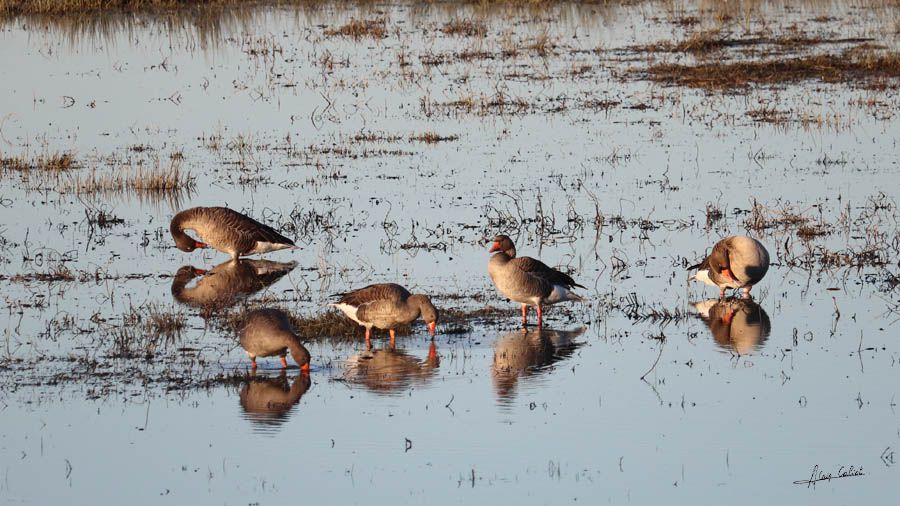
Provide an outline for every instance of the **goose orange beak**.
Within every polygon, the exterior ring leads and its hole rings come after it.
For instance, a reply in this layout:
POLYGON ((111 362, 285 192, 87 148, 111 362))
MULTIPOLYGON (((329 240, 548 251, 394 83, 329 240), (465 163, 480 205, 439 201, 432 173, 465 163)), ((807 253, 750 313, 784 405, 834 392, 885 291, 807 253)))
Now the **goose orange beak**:
POLYGON ((201 248, 199 249, 207 248, 208 246, 206 243, 195 241, 195 248, 201 248))
POLYGON ((491 247, 489 251, 490 252, 500 251, 501 247, 499 242, 494 242, 491 247))
POLYGON ((194 267, 193 272, 196 275, 203 275, 207 273, 208 271, 203 269, 195 268, 194 267))
POLYGON ((310 365, 311 364, 307 363, 300 367, 301 372, 305 374, 309 374, 310 370, 310 365))
POLYGON ((726 268, 722 270, 720 274, 726 279, 733 281, 735 280, 734 276, 730 270, 726 268))
POLYGON ((436 322, 431 322, 427 324, 427 325, 431 336, 435 336, 436 332, 436 322))

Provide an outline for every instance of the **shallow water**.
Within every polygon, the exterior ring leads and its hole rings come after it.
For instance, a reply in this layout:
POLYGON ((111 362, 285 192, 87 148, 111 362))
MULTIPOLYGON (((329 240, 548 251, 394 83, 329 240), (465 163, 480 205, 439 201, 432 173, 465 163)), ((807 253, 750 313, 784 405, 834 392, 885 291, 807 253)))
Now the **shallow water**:
MULTIPOLYGON (((0 83, 0 158, 70 151, 82 166, 57 176, 5 171, 0 178, 0 282, 6 307, 0 355, 0 495, 5 503, 282 503, 287 501, 472 503, 493 500, 534 504, 595 500, 610 502, 881 503, 893 495, 900 422, 896 413, 898 232, 897 93, 853 84, 811 82, 722 93, 653 84, 635 72, 657 57, 690 60, 691 56, 646 55, 634 46, 683 36, 686 16, 713 27, 716 17, 691 3, 646 3, 627 7, 554 7, 545 15, 392 4, 377 9, 253 10, 216 18, 163 18, 111 19, 91 25, 28 19, 5 23, 0 34, 0 59, 10 71, 0 83), (254 380, 239 377, 249 365, 220 315, 253 304, 274 304, 306 317, 323 313, 333 293, 383 280, 434 296, 441 308, 469 311, 491 306, 511 313, 440 326, 433 344, 421 322, 391 350, 381 338, 369 352, 361 341, 306 335, 314 360, 309 386, 293 367, 281 378, 277 359, 265 360, 254 380), (296 240, 303 250, 271 253, 264 260, 298 265, 265 278, 275 264, 227 264, 222 253, 176 251, 167 230, 175 210, 196 205, 228 205, 271 223, 296 240), (521 332, 514 306, 497 295, 486 274, 487 242, 498 231, 512 235, 520 252, 569 268, 589 302, 548 309, 543 332, 521 332), (686 271, 720 236, 750 232, 768 246, 773 263, 752 304, 734 300, 716 308, 713 289, 686 285, 686 271), (194 187, 174 192, 73 192, 86 173, 114 174, 174 163, 193 178, 194 187), (134 350, 121 340, 147 340, 147 308, 184 316, 185 329, 134 350), (776 218, 799 213, 831 232, 803 241, 796 223, 754 229, 754 200, 776 218), (387 20, 385 39, 329 36, 351 17, 387 20), (439 31, 447 20, 463 17, 486 23, 485 37, 454 37, 439 31), (216 271, 173 295, 174 274, 185 264, 216 271), (755 121, 747 112, 768 105, 791 113, 792 122, 772 124, 755 121), (806 484, 816 465, 823 474, 862 466, 864 475, 806 484), (546 54, 527 48, 545 32, 555 42, 546 54), (432 144, 412 139, 427 132, 457 137, 432 144), (125 221, 105 227, 95 222, 98 210, 125 221), (843 264, 824 253, 846 253, 843 264), (459 62, 463 51, 483 55, 459 62)), ((896 41, 896 11, 864 4, 808 2, 797 8, 768 3, 725 22, 730 33, 806 31, 896 41)))

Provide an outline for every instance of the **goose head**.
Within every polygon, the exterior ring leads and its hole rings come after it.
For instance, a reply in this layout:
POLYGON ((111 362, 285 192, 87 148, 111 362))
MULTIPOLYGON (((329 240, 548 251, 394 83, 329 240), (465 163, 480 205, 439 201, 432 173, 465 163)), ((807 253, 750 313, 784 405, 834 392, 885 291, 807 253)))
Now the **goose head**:
POLYGON ((511 257, 515 257, 515 248, 514 244, 511 239, 507 236, 502 234, 494 237, 493 243, 489 251, 491 253, 500 251, 505 253, 511 257))

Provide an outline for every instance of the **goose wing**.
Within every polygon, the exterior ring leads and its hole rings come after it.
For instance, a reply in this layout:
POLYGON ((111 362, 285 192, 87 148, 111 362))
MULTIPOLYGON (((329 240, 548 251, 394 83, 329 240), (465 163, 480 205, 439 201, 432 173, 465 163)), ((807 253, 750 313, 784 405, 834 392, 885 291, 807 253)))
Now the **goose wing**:
POLYGON ((259 222, 245 215, 230 209, 222 207, 216 207, 214 208, 209 208, 209 213, 213 218, 216 224, 230 229, 243 238, 256 242, 266 242, 276 244, 284 244, 295 245, 292 240, 284 236, 268 225, 259 222))
POLYGON ((524 256, 515 258, 509 262, 516 266, 521 271, 552 285, 562 286, 568 289, 575 287, 586 288, 575 282, 571 276, 548 266, 542 262, 533 258, 524 256))
POLYGON ((397 301, 405 300, 411 294, 403 287, 393 283, 383 283, 379 284, 374 284, 342 294, 338 302, 340 304, 346 304, 351 306, 358 307, 380 300, 397 301))

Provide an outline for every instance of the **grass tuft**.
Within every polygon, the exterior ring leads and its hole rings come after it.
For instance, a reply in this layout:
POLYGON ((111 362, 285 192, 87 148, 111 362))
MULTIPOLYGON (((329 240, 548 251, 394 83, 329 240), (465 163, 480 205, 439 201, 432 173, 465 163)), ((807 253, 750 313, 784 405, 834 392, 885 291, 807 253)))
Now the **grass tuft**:
POLYGON ((331 36, 340 36, 349 37, 358 40, 364 37, 368 37, 376 39, 382 39, 386 37, 386 23, 384 19, 366 20, 359 20, 354 18, 344 25, 336 29, 327 29, 324 35, 331 36))

